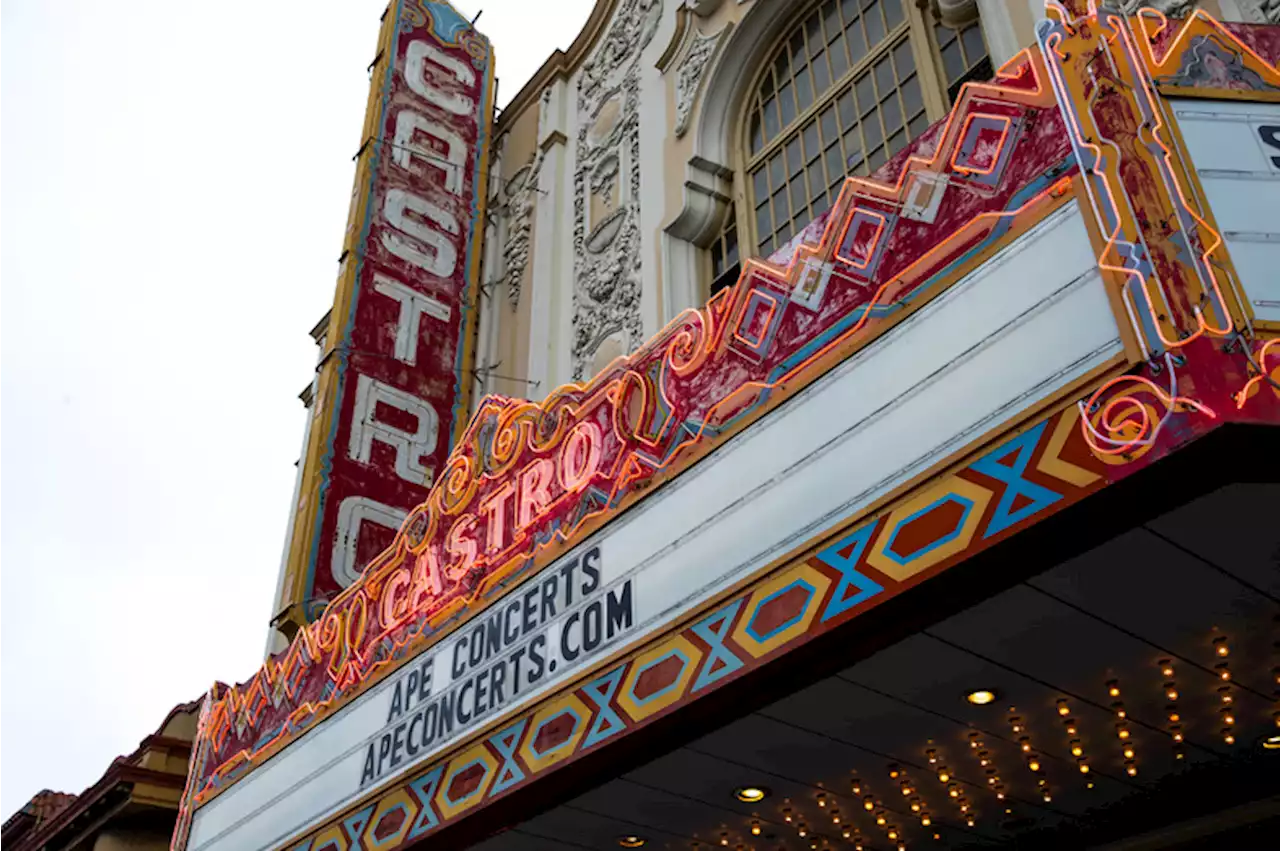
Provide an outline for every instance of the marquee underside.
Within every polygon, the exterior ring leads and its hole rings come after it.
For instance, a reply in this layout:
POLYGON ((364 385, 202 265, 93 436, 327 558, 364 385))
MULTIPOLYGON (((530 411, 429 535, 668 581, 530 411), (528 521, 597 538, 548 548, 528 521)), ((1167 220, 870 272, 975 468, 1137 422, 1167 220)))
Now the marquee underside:
POLYGON ((1034 847, 1039 848, 1266 848, 1280 820, 1280 751, 1265 746, 1277 729, 1276 639, 1280 636, 1280 539, 1273 517, 1280 495, 1274 471, 1230 469, 1221 463, 1243 447, 1275 440, 1269 429, 1227 429, 1113 492, 1104 492, 994 550, 875 618, 815 643, 792 668, 720 697, 712 708, 646 735, 605 764, 580 766, 573 777, 496 811, 473 832, 439 836, 447 846, 513 851, 565 848, 616 849, 624 836, 643 836, 646 848, 898 848, 1034 847), (757 805, 735 800, 735 789, 765 787, 770 795, 757 805), (996 693, 992 704, 972 706, 965 696, 981 688, 996 693), (498 819, 511 827, 481 841, 498 819))

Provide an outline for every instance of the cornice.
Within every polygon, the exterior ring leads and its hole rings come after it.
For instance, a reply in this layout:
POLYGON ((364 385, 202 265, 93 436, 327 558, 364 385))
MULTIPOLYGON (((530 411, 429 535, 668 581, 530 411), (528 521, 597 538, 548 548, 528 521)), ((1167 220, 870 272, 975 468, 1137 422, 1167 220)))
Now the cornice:
POLYGON ((556 78, 566 79, 585 59, 602 35, 620 0, 597 0, 584 26, 567 50, 556 49, 512 99, 496 118, 494 138, 499 139, 528 107, 537 103, 540 92, 556 78))

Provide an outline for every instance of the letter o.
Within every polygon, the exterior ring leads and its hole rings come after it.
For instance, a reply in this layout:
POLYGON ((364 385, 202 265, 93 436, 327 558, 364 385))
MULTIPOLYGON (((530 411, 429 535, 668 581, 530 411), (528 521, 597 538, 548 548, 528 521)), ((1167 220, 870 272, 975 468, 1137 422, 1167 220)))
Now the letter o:
POLYGON ((578 424, 572 429, 562 445, 558 459, 558 464, 562 487, 568 492, 576 492, 588 483, 599 467, 602 451, 602 438, 599 426, 593 422, 585 421, 578 424))
POLYGON ((600 601, 596 600, 585 609, 582 619, 583 630, 582 647, 583 651, 588 653, 592 652, 600 645, 602 638, 602 614, 600 601))

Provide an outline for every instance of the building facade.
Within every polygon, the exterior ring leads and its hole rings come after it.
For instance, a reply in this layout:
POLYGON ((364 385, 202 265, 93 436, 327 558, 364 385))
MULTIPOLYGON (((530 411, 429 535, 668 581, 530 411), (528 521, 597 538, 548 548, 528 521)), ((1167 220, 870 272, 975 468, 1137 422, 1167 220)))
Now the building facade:
POLYGON ((169 846, 186 782, 188 765, 200 707, 198 701, 175 706, 153 734, 146 737, 132 753, 116 758, 96 783, 77 795, 44 790, 4 822, 0 840, 9 851, 161 851, 169 846))
POLYGON ((599 0, 579 38, 549 61, 491 122, 493 47, 446 3, 397 0, 384 18, 334 312, 312 332, 321 348, 269 659, 250 682, 212 690, 204 705, 174 851, 229 849, 735 847, 1261 847, 1274 834, 1280 687, 1276 440, 1280 423, 1280 24, 1275 3, 1233 0, 1142 9, 1012 2, 599 0))
MULTIPOLYGON (((1042 17, 1040 2, 941 2, 679 2, 600 2, 567 52, 557 51, 501 111, 491 131, 492 143, 467 148, 476 159, 456 188, 488 197, 483 224, 472 207, 471 252, 451 274, 465 285, 418 290, 418 301, 376 290, 363 303, 382 303, 382 315, 354 319, 355 287, 339 286, 337 306, 312 332, 321 350, 316 382, 303 394, 310 416, 269 650, 276 652, 390 542, 399 523, 425 496, 451 442, 485 395, 541 400, 560 385, 588 380, 688 310, 738 279, 744 259, 794 251, 805 227, 830 211, 847 175, 870 175, 947 115, 965 81, 982 81, 1035 39, 1034 23, 1042 17), (440 362, 431 368, 391 351, 411 331, 440 362), (358 362, 380 339, 387 351, 358 362), (364 377, 346 382, 347 359, 364 377), (390 420, 378 421, 378 408, 393 412, 390 420)), ((366 128, 341 277, 358 274, 353 259, 363 256, 360 199, 377 165, 371 145, 376 121, 366 128)), ((1274 24, 1278 8, 1260 0, 1209 0, 1199 6, 1222 20, 1274 24)), ((423 130, 409 172, 441 174, 429 151, 461 152, 460 144, 423 130)), ((1183 15, 1196 4, 1172 3, 1164 11, 1183 15)), ((472 117, 486 98, 468 93, 472 117)))

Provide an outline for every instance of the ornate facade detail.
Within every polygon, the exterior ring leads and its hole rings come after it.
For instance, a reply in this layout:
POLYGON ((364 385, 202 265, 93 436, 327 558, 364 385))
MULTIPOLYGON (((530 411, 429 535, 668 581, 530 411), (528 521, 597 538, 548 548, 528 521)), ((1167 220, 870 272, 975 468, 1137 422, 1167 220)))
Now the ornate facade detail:
MULTIPOLYGON (((545 155, 545 147, 539 145, 527 165, 518 171, 502 190, 502 215, 506 218, 507 229, 502 247, 503 265, 502 281, 506 284, 508 299, 513 310, 518 306, 524 274, 529 258, 533 213, 541 168, 545 155)), ((541 109, 545 109, 550 100, 551 90, 546 88, 540 98, 541 109)))
POLYGON ((628 352, 643 342, 643 323, 640 311, 641 280, 639 100, 640 54, 656 32, 663 0, 622 0, 600 46, 584 67, 578 82, 577 105, 578 126, 574 182, 574 280, 571 355, 574 380, 586 378, 597 349, 610 335, 620 335, 628 352))
POLYGON ((1280 25, 1280 0, 1237 0, 1237 4, 1240 9, 1243 20, 1249 23, 1280 25))
POLYGON ((675 133, 678 138, 683 137, 689 126, 693 106, 705 72, 720 42, 730 28, 726 27, 713 36, 702 36, 695 31, 692 44, 677 69, 676 92, 676 112, 675 133))
POLYGON ((1123 11, 1127 14, 1131 14, 1142 8, 1153 8, 1170 17, 1183 18, 1190 14, 1198 5, 1197 0, 1126 0, 1121 5, 1123 11))
POLYGON ((978 5, 977 0, 933 0, 931 5, 933 14, 936 20, 949 27, 956 28, 966 25, 978 17, 978 5))

